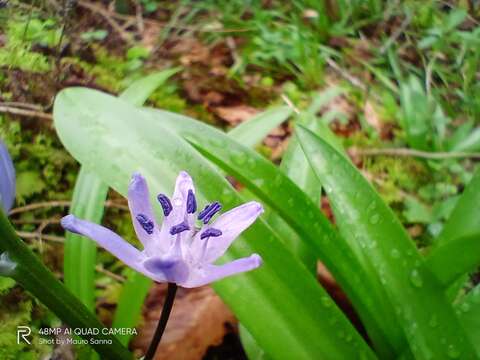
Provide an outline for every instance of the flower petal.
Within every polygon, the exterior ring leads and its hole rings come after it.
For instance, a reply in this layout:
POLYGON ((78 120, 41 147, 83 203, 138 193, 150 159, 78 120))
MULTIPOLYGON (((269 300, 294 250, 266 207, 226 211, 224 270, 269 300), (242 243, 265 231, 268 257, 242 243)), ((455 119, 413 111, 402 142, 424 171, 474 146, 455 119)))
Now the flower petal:
POLYGON ((99 245, 111 253, 130 267, 140 272, 145 273, 145 270, 141 264, 143 256, 141 252, 118 235, 112 231, 100 225, 87 221, 76 218, 74 215, 67 215, 61 219, 61 225, 68 231, 88 237, 94 241, 99 245))
POLYGON ((193 257, 204 262, 212 262, 224 254, 233 241, 247 228, 255 221, 260 214, 264 212, 262 205, 257 202, 253 201, 237 207, 221 215, 213 224, 205 226, 196 234, 194 241, 192 245, 193 257), (203 233, 213 228, 221 231, 221 235, 204 239, 201 239, 203 233), (204 241, 209 241, 203 255, 204 241))
POLYGON ((189 288, 202 286, 229 276, 252 270, 258 268, 262 263, 261 257, 257 254, 253 254, 253 255, 230 262, 223 265, 206 265, 202 271, 191 272, 193 276, 184 282, 178 284, 184 287, 189 288))
POLYGON ((133 225, 138 238, 142 243, 147 253, 151 255, 157 246, 161 250, 168 249, 170 244, 163 244, 162 241, 156 241, 160 239, 160 230, 157 225, 149 198, 149 190, 145 178, 138 173, 134 173, 131 180, 128 191, 128 202, 131 214, 133 225))
POLYGON ((4 144, 0 139, 0 205, 7 214, 13 204, 15 196, 15 171, 9 152, 4 144))

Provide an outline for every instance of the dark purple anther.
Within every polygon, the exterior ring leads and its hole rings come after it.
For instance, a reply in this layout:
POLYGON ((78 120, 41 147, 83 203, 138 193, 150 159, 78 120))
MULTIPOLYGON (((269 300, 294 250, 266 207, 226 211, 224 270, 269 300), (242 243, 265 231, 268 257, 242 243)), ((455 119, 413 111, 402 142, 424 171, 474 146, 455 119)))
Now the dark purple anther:
POLYGON ((222 231, 219 230, 214 228, 210 228, 206 230, 201 234, 200 238, 203 239, 210 237, 217 237, 222 235, 222 231))
POLYGON ((153 221, 149 220, 148 217, 143 214, 138 214, 136 217, 137 220, 142 227, 145 231, 146 233, 150 235, 153 234, 154 225, 153 221))
POLYGON ((170 229, 170 233, 171 235, 175 235, 187 230, 189 230, 189 226, 185 223, 180 223, 180 224, 173 226, 170 229))
POLYGON ((207 224, 210 220, 217 212, 221 210, 222 207, 220 203, 216 202, 215 202, 206 206, 200 213, 198 217, 198 220, 203 220, 203 224, 207 224))
POLYGON ((195 196, 192 190, 188 190, 187 201, 187 213, 192 214, 196 212, 197 208, 197 206, 195 196))
POLYGON ((164 216, 168 216, 172 210, 173 208, 171 203, 169 199, 166 195, 162 194, 157 195, 157 199, 161 205, 163 210, 164 216))

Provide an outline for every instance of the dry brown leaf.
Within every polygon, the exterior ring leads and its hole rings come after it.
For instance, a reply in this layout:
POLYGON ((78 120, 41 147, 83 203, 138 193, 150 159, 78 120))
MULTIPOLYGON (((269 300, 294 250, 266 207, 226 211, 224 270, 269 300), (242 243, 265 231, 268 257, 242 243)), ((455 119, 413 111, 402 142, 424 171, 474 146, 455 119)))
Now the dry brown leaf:
POLYGON ((241 104, 241 105, 232 106, 224 107, 215 107, 211 109, 218 117, 232 125, 236 125, 251 118, 257 114, 260 111, 250 106, 241 104))
MULTIPOLYGON (((209 286, 192 289, 179 288, 169 321, 161 343, 156 353, 155 360, 201 360, 209 347, 220 344, 225 334, 226 329, 225 324, 236 322, 233 314, 209 286)), ((132 342, 133 348, 144 353, 148 347, 157 325, 161 312, 166 292, 166 284, 156 284, 152 289, 146 301, 144 311, 145 323, 139 330, 139 334, 132 342)))

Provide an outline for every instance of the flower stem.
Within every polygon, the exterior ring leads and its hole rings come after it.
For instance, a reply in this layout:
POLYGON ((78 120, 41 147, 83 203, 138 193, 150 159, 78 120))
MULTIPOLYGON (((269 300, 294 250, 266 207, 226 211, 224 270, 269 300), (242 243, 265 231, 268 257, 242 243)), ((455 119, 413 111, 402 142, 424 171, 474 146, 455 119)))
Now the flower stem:
POLYGON ((166 327, 173 305, 177 289, 177 285, 174 283, 168 283, 167 295, 165 301, 159 321, 155 333, 144 358, 144 360, 151 360, 154 356, 161 339, 166 327))

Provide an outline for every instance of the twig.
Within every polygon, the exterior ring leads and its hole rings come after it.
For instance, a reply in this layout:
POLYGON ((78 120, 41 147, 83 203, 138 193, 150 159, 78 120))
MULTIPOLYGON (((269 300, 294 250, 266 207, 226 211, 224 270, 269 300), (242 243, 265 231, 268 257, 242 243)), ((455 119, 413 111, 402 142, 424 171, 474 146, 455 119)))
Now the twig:
POLYGON ((300 111, 293 103, 288 97, 286 94, 281 94, 281 97, 282 99, 297 115, 300 114, 300 111))
POLYGON ((407 13, 407 16, 401 24, 392 34, 380 49, 379 51, 382 56, 388 48, 393 44, 409 25, 411 20, 411 18, 407 13))
MULTIPOLYGON (((42 202, 30 204, 22 207, 18 207, 13 209, 9 212, 9 215, 13 215, 16 214, 30 211, 42 208, 57 207, 70 207, 71 203, 70 201, 50 201, 46 202, 42 202)), ((129 210, 128 206, 110 201, 111 200, 105 201, 105 207, 110 207, 128 211, 129 210)))
POLYGON ((137 0, 133 3, 135 3, 136 17, 136 22, 138 31, 142 34, 144 31, 144 20, 142 15, 142 11, 143 11, 142 7, 138 0, 137 0))
POLYGON ((21 102, 11 101, 13 102, 7 101, 0 103, 0 105, 7 106, 23 108, 32 110, 41 111, 43 110, 43 107, 39 105, 21 102))
POLYGON ((96 265, 95 268, 95 270, 108 276, 120 282, 125 282, 126 280, 126 278, 120 275, 114 273, 110 271, 105 269, 104 267, 100 265, 96 265))
POLYGON ((82 7, 100 15, 105 19, 113 29, 113 30, 117 32, 122 40, 131 45, 133 41, 131 34, 124 30, 122 28, 114 19, 114 16, 109 12, 103 8, 90 3, 85 1, 78 1, 78 5, 82 7))
MULTIPOLYGON (((370 92, 369 91, 368 87, 359 79, 352 75, 347 71, 341 68, 335 61, 330 58, 326 58, 326 60, 327 64, 348 81, 353 85, 359 88, 366 93, 370 92)), ((382 101, 382 99, 376 94, 371 92, 371 96, 377 101, 382 101)))
MULTIPOLYGON (((191 26, 184 26, 174 25, 162 23, 153 19, 143 18, 143 25, 147 24, 155 26, 163 27, 167 27, 180 30, 186 30, 198 32, 213 33, 234 33, 254 31, 254 28, 223 29, 202 29, 197 27, 191 26)), ((126 15, 108 11, 104 8, 93 4, 86 1, 79 1, 78 4, 79 5, 94 12, 100 13, 103 17, 108 16, 111 18, 124 21, 133 21, 134 24, 137 21, 136 16, 126 15)))
POLYGON ((52 235, 46 235, 35 232, 30 232, 16 231, 17 235, 22 238, 31 239, 43 239, 54 242, 60 243, 64 243, 65 239, 63 237, 52 235))
POLYGON ((5 113, 22 116, 33 117, 39 118, 47 120, 53 120, 53 116, 50 114, 41 111, 29 110, 19 108, 11 106, 6 106, 2 104, 4 103, 0 103, 0 113, 5 113))
POLYGON ((411 149, 405 148, 394 148, 380 149, 376 148, 366 149, 360 149, 355 147, 351 147, 348 151, 351 156, 388 156, 411 157, 416 157, 430 159, 437 159, 439 160, 444 159, 463 158, 480 159, 480 153, 458 152, 430 152, 411 149))

